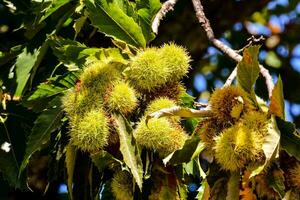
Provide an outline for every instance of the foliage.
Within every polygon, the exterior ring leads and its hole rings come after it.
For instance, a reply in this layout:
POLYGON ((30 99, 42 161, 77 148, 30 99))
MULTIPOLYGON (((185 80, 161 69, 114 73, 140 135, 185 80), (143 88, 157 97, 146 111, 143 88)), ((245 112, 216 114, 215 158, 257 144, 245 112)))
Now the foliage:
MULTIPOLYGON (((205 199, 277 199, 299 195, 300 135, 295 125, 285 119, 285 106, 282 80, 279 76, 268 105, 260 96, 259 45, 251 45, 243 50, 243 59, 237 64, 237 83, 230 86, 215 88, 207 105, 200 105, 200 110, 194 110, 194 98, 189 95, 182 82, 187 82, 196 68, 188 49, 169 41, 164 44, 155 45, 160 36, 153 33, 151 27, 154 18, 161 7, 160 0, 86 0, 82 1, 68 0, 49 0, 45 1, 27 0, 23 2, 6 0, 1 4, 6 13, 17 21, 12 32, 17 37, 5 46, 1 44, 0 61, 3 72, 0 76, 0 99, 2 103, 0 112, 1 146, 0 170, 4 179, 12 189, 26 191, 32 190, 47 194, 59 184, 67 184, 69 199, 186 199, 190 198, 205 199), (48 175, 45 182, 34 181, 34 172, 45 170, 48 175), (36 164, 46 156, 46 165, 36 164), (17 117, 21 118, 22 123, 18 123, 17 117)), ((266 64, 278 66, 278 61, 271 52, 266 64)))

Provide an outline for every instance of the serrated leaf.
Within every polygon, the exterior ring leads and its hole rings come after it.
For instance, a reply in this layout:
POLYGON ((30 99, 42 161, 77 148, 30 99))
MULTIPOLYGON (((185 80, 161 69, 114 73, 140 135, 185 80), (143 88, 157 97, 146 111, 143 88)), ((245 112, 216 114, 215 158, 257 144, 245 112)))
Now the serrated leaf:
POLYGON ((101 173, 109 166, 115 163, 119 163, 117 164, 122 165, 122 162, 114 157, 109 153, 101 150, 95 154, 93 154, 92 153, 91 158, 94 164, 98 169, 99 172, 101 173))
POLYGON ((182 149, 177 150, 168 156, 164 159, 163 158, 163 163, 166 165, 168 163, 172 165, 176 165, 189 162, 194 158, 200 154, 203 149, 204 151, 205 146, 204 144, 200 142, 200 137, 199 137, 195 136, 197 137, 193 137, 190 139, 186 140, 184 145, 182 148, 182 149))
POLYGON ((283 119, 285 119, 285 113, 284 102, 283 87, 281 77, 279 77, 277 83, 276 83, 272 92, 272 97, 271 95, 270 102, 269 111, 270 113, 283 119))
POLYGON ((232 172, 228 181, 227 186, 227 191, 226 200, 239 200, 240 181, 240 177, 239 172, 232 172))
POLYGON ((47 81, 52 84, 56 86, 61 87, 67 89, 75 86, 75 85, 79 78, 79 73, 75 72, 67 72, 66 74, 62 75, 57 75, 54 77, 49 78, 47 81))
POLYGON ((46 83, 41 83, 37 88, 32 95, 28 97, 27 101, 32 101, 43 98, 54 96, 61 93, 67 89, 73 87, 75 84, 78 77, 74 72, 70 72, 64 75, 59 75, 48 79, 46 83))
POLYGON ((78 42, 53 36, 49 37, 50 41, 49 42, 50 46, 52 49, 54 54, 58 59, 61 62, 67 67, 69 71, 73 71, 78 70, 78 68, 82 67, 85 62, 85 58, 79 58, 79 53, 83 50, 87 48, 86 46, 78 42))
POLYGON ((60 128, 61 124, 61 120, 63 116, 63 111, 60 105, 61 105, 61 101, 59 96, 58 96, 50 102, 50 107, 42 112, 35 122, 30 135, 29 135, 26 148, 25 155, 22 162, 20 169, 20 173, 24 170, 27 165, 29 161, 31 156, 37 151, 41 149, 42 145, 48 142, 50 138, 52 132, 53 132, 59 128, 60 128))
POLYGON ((132 174, 140 190, 141 192, 142 190, 143 174, 143 165, 141 160, 139 151, 138 147, 137 147, 132 133, 132 129, 127 121, 123 116, 119 114, 114 114, 114 118, 116 121, 119 136, 120 142, 120 150, 123 156, 124 161, 131 171, 132 174))
POLYGON ((21 97, 24 92, 24 90, 30 79, 30 77, 34 77, 35 73, 45 54, 48 48, 48 45, 46 41, 42 46, 37 49, 35 49, 31 52, 26 48, 23 49, 22 53, 18 55, 16 62, 16 67, 15 71, 16 75, 16 80, 17 86, 15 91, 14 96, 19 97, 21 97))
POLYGON ((250 46, 244 50, 242 60, 238 63, 237 68, 237 77, 238 85, 243 89, 250 94, 253 101, 256 102, 254 87, 256 81, 259 75, 260 71, 258 59, 258 54, 260 46, 250 46))
POLYGON ((50 46, 53 50, 54 54, 56 55, 60 62, 61 62, 67 67, 69 71, 75 71, 82 67, 86 64, 96 61, 101 61, 106 63, 115 62, 121 63, 123 64, 127 64, 127 61, 123 57, 119 49, 115 48, 89 48, 82 44, 81 43, 59 37, 51 36, 53 37, 49 37, 50 41, 50 46))
POLYGON ((22 102, 22 105, 28 108, 33 110, 35 112, 40 112, 47 107, 48 103, 56 96, 63 93, 64 92, 69 88, 74 87, 75 84, 78 79, 78 73, 74 72, 69 72, 63 75, 58 75, 54 77, 48 79, 46 83, 41 83, 38 87, 36 91, 30 96, 22 102))
POLYGON ((35 100, 41 98, 50 97, 58 94, 65 90, 64 88, 58 87, 51 84, 43 83, 39 85, 37 89, 27 100, 30 101, 35 100))
POLYGON ((56 11, 63 6, 70 2, 72 0, 53 0, 49 6, 45 11, 44 15, 41 18, 39 22, 40 23, 46 19, 56 11))
POLYGON ((65 163, 67 172, 67 181, 68 193, 70 197, 71 200, 73 199, 73 176, 75 167, 76 157, 76 150, 74 146, 70 144, 69 143, 66 147, 65 159, 65 163))
POLYGON ((278 157, 279 152, 280 132, 277 126, 274 115, 273 117, 272 115, 270 122, 268 124, 268 132, 266 136, 264 137, 264 141, 262 146, 262 150, 263 150, 265 156, 265 160, 264 164, 258 167, 254 170, 252 172, 249 178, 251 178, 261 173, 270 163, 273 159, 278 157))
POLYGON ((283 148, 290 156, 294 156, 296 159, 300 161, 300 135, 295 126, 293 123, 285 121, 279 118, 277 118, 278 127, 281 132, 281 138, 280 142, 281 148, 283 148))
POLYGON ((132 16, 132 12, 128 14, 128 9, 124 10, 124 4, 126 5, 130 4, 125 0, 112 1, 104 0, 86 0, 85 4, 87 8, 89 18, 91 19, 93 26, 97 27, 100 31, 109 36, 114 38, 116 40, 120 40, 125 42, 133 46, 138 47, 146 47, 146 41, 143 35, 142 29, 134 19, 132 16))
POLYGON ((195 99, 196 98, 192 96, 185 92, 183 93, 181 93, 179 97, 180 101, 179 100, 180 106, 184 107, 193 108, 194 108, 195 99))

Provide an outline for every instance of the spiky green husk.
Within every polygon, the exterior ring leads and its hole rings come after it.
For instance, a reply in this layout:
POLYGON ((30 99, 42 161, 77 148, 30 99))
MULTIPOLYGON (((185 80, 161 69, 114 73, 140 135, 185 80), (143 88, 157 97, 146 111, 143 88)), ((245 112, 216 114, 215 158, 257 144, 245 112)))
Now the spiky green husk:
POLYGON ((246 129, 248 128, 240 124, 238 124, 224 130, 220 135, 215 138, 215 144, 214 148, 215 152, 215 157, 217 161, 224 169, 232 171, 236 171, 244 167, 248 163, 257 161, 261 159, 263 153, 262 151, 263 137, 258 133, 252 130, 246 129))
POLYGON ((126 73, 129 79, 136 88, 141 90, 144 91, 150 91, 154 89, 167 83, 169 74, 170 72, 169 70, 162 59, 160 59, 157 48, 149 48, 144 51, 139 53, 138 54, 133 60, 131 64, 127 70, 126 69, 126 73))
POLYGON ((72 144, 76 146, 80 149, 84 151, 93 152, 98 150, 102 148, 106 145, 107 145, 109 133, 108 122, 108 120, 104 113, 105 112, 101 109, 96 109, 98 110, 92 110, 88 112, 81 118, 76 118, 73 122, 71 126, 72 126, 69 134, 71 139, 72 144))
POLYGON ((149 92, 145 92, 143 93, 145 96, 145 103, 150 102, 158 98, 163 97, 171 99, 179 103, 180 103, 181 97, 185 90, 184 86, 179 82, 174 82, 172 83, 167 83, 164 85, 153 90, 149 92))
POLYGON ((200 137, 201 141, 203 141, 209 149, 212 149, 215 143, 214 137, 215 138, 219 133, 219 129, 220 129, 217 124, 215 118, 207 118, 209 119, 205 119, 200 122, 195 130, 195 134, 196 132, 200 137))
POLYGON ((62 98, 62 104, 64 109, 68 116, 71 120, 77 117, 78 116, 82 116, 87 112, 90 110, 100 108, 102 107, 102 96, 96 93, 93 93, 89 94, 88 90, 83 89, 78 92, 74 90, 69 90, 62 98))
POLYGON ((264 136, 266 135, 268 130, 267 131, 267 126, 269 121, 268 116, 267 114, 259 111, 252 111, 244 114, 241 121, 247 128, 252 129, 258 132, 259 134, 260 132, 262 136, 264 136))
POLYGON ((160 110, 164 108, 170 108, 176 106, 176 102, 166 97, 161 97, 156 99, 151 102, 150 103, 147 108, 145 112, 146 116, 147 115, 160 110))
POLYGON ((148 127, 144 119, 140 122, 134 133, 134 136, 138 144, 149 149, 157 151, 159 155, 163 157, 169 154, 174 151, 179 149, 183 146, 185 141, 187 137, 179 125, 175 125, 166 118, 156 118, 148 120, 148 127))
POLYGON ((83 72, 80 77, 81 83, 81 88, 90 91, 90 94, 95 93, 100 93, 102 96, 107 87, 112 81, 120 79, 121 75, 121 73, 116 69, 114 65, 110 64, 106 64, 98 62, 91 64, 85 68, 83 72))
POLYGON ((227 87, 216 89, 213 93, 210 100, 210 103, 212 111, 219 121, 225 123, 232 123, 238 120, 242 114, 243 113, 248 111, 252 109, 253 107, 248 97, 247 96, 249 95, 240 88, 235 86, 227 86, 227 87))
POLYGON ((289 169, 289 174, 290 180, 289 180, 292 186, 300 190, 300 163, 298 162, 297 161, 296 165, 289 169))
POLYGON ((169 79, 168 81, 171 82, 177 81, 179 80, 187 74, 190 67, 189 62, 190 62, 190 58, 187 52, 184 48, 173 43, 169 43, 171 44, 166 44, 159 49, 159 54, 160 52, 161 59, 163 59, 167 68, 170 70, 169 79))
POLYGON ((76 94, 75 90, 68 90, 64 96, 63 95, 61 102, 62 100, 62 106, 64 110, 67 114, 69 118, 72 118, 77 110, 78 109, 76 105, 77 105, 77 92, 76 94))
MULTIPOLYGON (((147 108, 145 112, 145 115, 148 115, 154 112, 158 111, 162 109, 169 108, 176 106, 176 102, 166 97, 161 97, 156 99, 151 102, 150 103, 147 108)), ((180 117, 175 116, 173 117, 168 117, 169 120, 175 123, 178 123, 180 119, 180 117)))
POLYGON ((116 199, 117 200, 133 200, 133 187, 132 178, 129 173, 130 172, 124 171, 120 171, 115 173, 112 179, 111 186, 112 192, 116 199))
POLYGON ((115 82, 112 87, 111 91, 109 92, 107 102, 110 109, 113 110, 118 111, 124 114, 125 114, 129 113, 135 109, 138 103, 135 90, 127 83, 125 82, 115 82))

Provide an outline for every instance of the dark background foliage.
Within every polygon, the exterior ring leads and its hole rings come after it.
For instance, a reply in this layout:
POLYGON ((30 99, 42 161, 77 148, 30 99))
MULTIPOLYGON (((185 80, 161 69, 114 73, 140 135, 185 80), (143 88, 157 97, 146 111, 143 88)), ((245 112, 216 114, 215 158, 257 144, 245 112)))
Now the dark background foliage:
MULTIPOLYGON (((31 108, 32 105, 25 105, 19 102, 20 96, 28 97, 38 86, 42 82, 53 75, 65 73, 70 66, 60 63, 49 43, 45 43, 53 33, 64 38, 75 39, 89 47, 110 47, 114 45, 109 38, 95 30, 90 24, 89 20, 85 21, 80 32, 76 33, 73 27, 74 22, 82 15, 73 11, 78 7, 79 1, 66 1, 52 12, 48 10, 49 16, 45 17, 43 10, 52 2, 48 1, 12 0, 0 1, 0 99, 4 99, 4 94, 18 94, 6 103, 7 110, 0 116, 8 117, 5 124, 0 124, 0 143, 10 140, 16 150, 14 162, 21 163, 24 153, 26 140, 36 119, 37 115, 31 108), (25 48, 27 52, 32 52, 31 56, 22 60, 22 64, 28 63, 34 59, 35 64, 34 75, 29 76, 30 80, 25 89, 19 92, 17 86, 17 80, 15 71, 18 65, 17 59, 25 48), (42 46, 41 54, 37 55, 35 51, 42 46)), ((300 45, 299 41, 300 19, 300 3, 296 0, 254 0, 250 1, 244 0, 210 0, 204 2, 205 11, 215 32, 216 36, 234 49, 240 49, 247 44, 247 40, 251 35, 258 36, 263 35, 266 39, 262 44, 259 56, 260 62, 269 69, 274 78, 278 75, 282 77, 286 102, 286 111, 288 120, 293 121, 299 129, 300 125, 300 45)), ((206 102, 213 88, 221 86, 224 82, 236 64, 210 45, 204 33, 195 16, 191 2, 187 0, 180 0, 173 11, 168 14, 161 23, 157 37, 148 46, 158 46, 171 41, 186 47, 192 58, 192 68, 188 76, 183 81, 190 94, 202 102, 206 102)), ((50 185, 44 198, 49 199, 59 199, 58 191, 61 179, 66 175, 58 171, 59 165, 53 163, 45 158, 44 162, 37 162, 35 171, 28 171, 31 173, 38 191, 39 187, 43 188, 47 178, 57 180, 50 185), (53 172, 42 171, 47 162, 56 166, 52 166, 53 172)), ((16 180, 7 181, 1 178, 0 197, 10 197, 14 199, 25 198, 25 194, 33 198, 41 199, 42 192, 31 193, 13 189, 7 184, 16 180)), ((257 94, 267 100, 267 92, 261 77, 256 86, 257 94)), ((4 156, 0 155, 0 164, 9 166, 4 156)), ((49 147, 39 153, 40 158, 49 153, 49 147)), ((51 145, 58 145, 55 138, 51 138, 51 145)), ((33 108, 42 110, 45 105, 33 106, 33 108)))

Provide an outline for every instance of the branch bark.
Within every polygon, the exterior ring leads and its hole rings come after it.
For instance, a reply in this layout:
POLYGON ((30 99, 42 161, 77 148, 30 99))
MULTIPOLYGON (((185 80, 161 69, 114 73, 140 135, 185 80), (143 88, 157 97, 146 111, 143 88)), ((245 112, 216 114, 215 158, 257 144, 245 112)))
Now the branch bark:
POLYGON ((212 117, 213 115, 212 111, 209 108, 201 110, 197 110, 188 108, 178 107, 180 106, 174 106, 176 107, 166 108, 165 108, 150 114, 146 116, 146 124, 148 123, 149 119, 154 118, 158 118, 168 116, 178 116, 187 118, 191 118, 192 117, 197 118, 212 117))
MULTIPOLYGON (((193 5, 196 13, 196 17, 197 17, 199 22, 204 30, 209 40, 213 45, 214 46, 226 55, 237 62, 239 62, 242 60, 242 56, 240 55, 234 50, 226 45, 221 41, 215 38, 214 33, 210 25, 210 21, 206 18, 203 7, 201 3, 201 0, 192 0, 193 5)), ((260 72, 264 78, 265 78, 269 96, 270 97, 272 96, 272 92, 274 87, 274 84, 271 76, 268 70, 261 65, 259 65, 260 69, 260 72)), ((225 86, 226 86, 230 85, 236 76, 237 74, 237 69, 235 68, 230 75, 224 85, 225 86)))
POLYGON ((170 11, 174 9, 174 7, 178 0, 169 0, 164 3, 163 4, 161 8, 157 14, 156 15, 154 19, 152 24, 152 28, 153 32, 157 34, 158 32, 158 28, 160 24, 160 22, 166 14, 170 11))

